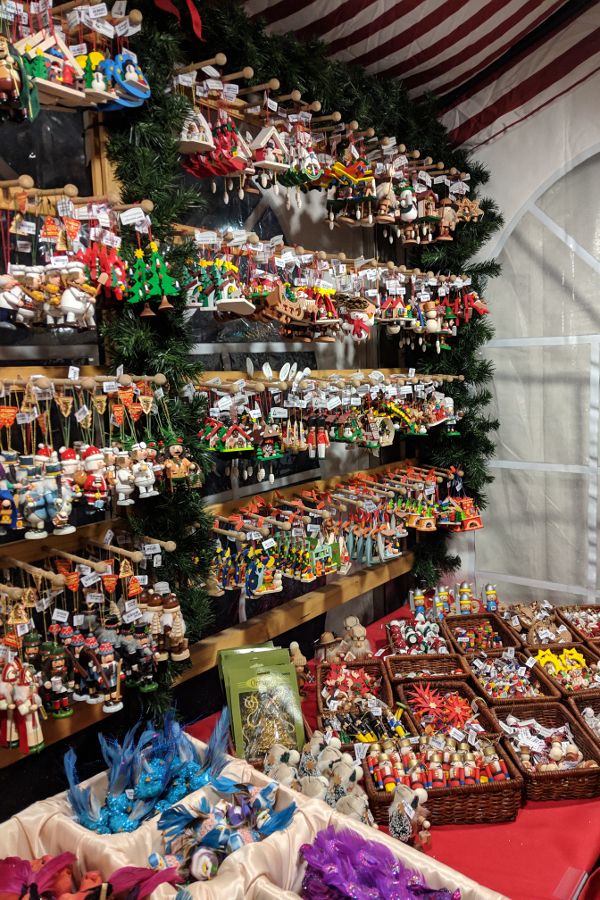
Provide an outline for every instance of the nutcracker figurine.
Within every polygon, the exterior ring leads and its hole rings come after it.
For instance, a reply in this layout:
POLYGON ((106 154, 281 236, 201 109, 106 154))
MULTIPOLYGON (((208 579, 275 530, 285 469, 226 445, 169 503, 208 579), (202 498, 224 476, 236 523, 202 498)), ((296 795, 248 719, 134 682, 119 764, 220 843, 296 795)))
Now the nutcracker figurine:
POLYGON ((43 680, 43 686, 49 694, 49 705, 54 718, 64 718, 69 717, 74 713, 72 704, 74 683, 69 660, 67 658, 67 651, 65 647, 55 644, 50 651, 42 670, 43 680))
POLYGON ((114 713, 119 711, 124 707, 121 698, 121 680, 126 676, 121 672, 122 666, 121 661, 116 661, 114 647, 106 641, 99 646, 98 653, 100 665, 96 672, 99 688, 104 694, 103 713, 114 713))
POLYGON ((138 646, 137 655, 138 676, 137 685, 142 693, 152 692, 158 689, 158 685, 154 678, 156 668, 158 661, 158 655, 153 648, 151 636, 148 627, 143 624, 135 625, 135 635, 138 646))
POLYGON ((23 654, 25 663, 32 667, 36 671, 40 668, 41 662, 40 649, 41 651, 41 635, 35 630, 27 633, 24 638, 23 643, 23 654))
POLYGON ((82 652, 85 656, 85 663, 87 674, 86 685, 87 697, 85 698, 87 703, 92 704, 103 702, 103 696, 98 694, 98 680, 96 673, 100 665, 99 659, 96 654, 99 647, 96 637, 92 634, 85 639, 85 645, 82 652))

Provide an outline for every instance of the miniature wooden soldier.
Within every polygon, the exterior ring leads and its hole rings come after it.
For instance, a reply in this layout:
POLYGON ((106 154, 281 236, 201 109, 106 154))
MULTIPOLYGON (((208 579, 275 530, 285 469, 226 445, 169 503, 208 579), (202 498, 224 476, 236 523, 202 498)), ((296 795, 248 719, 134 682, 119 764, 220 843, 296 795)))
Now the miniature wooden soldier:
POLYGON ((112 713, 120 711, 123 707, 121 699, 121 679, 125 677, 121 670, 121 662, 116 661, 114 647, 108 641, 99 645, 98 654, 100 661, 100 666, 96 671, 99 690, 104 694, 103 712, 112 713))
POLYGON ((158 685, 154 678, 156 668, 158 660, 158 654, 153 648, 151 637, 148 627, 142 624, 135 625, 135 635, 138 646, 137 657, 137 663, 139 676, 138 685, 141 692, 145 693, 157 690, 158 685))
POLYGON ((149 590, 147 599, 148 614, 151 615, 150 626, 150 632, 151 638, 156 648, 157 660, 164 663, 168 658, 168 653, 166 647, 166 640, 163 628, 162 615, 163 617, 163 600, 161 596, 149 590))
POLYGON ((95 635, 89 635, 85 640, 85 645, 82 651, 82 655, 85 654, 84 663, 87 672, 86 689, 87 693, 86 702, 93 704, 103 702, 103 696, 98 693, 98 681, 96 674, 99 664, 97 653, 99 645, 95 635))
POLYGON ((67 650, 56 643, 51 650, 43 667, 43 686, 49 693, 49 699, 51 711, 54 718, 66 718, 73 714, 72 698, 74 682, 67 657, 67 650))

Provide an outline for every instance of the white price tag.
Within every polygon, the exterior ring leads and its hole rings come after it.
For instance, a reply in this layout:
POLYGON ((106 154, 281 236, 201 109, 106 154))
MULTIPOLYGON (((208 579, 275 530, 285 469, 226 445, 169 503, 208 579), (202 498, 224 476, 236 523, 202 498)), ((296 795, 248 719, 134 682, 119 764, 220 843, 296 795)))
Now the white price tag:
POLYGON ((507 647, 505 651, 504 650, 507 659, 514 659, 515 655, 515 648, 513 647, 507 647))
POLYGON ((367 743, 358 742, 354 744, 355 758, 359 761, 363 760, 367 756, 369 749, 369 744, 367 743))
POLYGON ((276 542, 273 538, 269 538, 263 541, 262 540, 262 545, 265 550, 268 550, 275 546, 276 546, 276 542))
POLYGON ((154 586, 154 590, 156 593, 163 594, 170 593, 170 587, 168 582, 163 581, 161 582, 157 582, 154 586))
POLYGON ((89 413, 89 408, 85 405, 84 405, 78 409, 75 414, 75 418, 78 423, 81 423, 86 417, 89 413))
POLYGON ((454 739, 460 742, 464 741, 465 737, 464 733, 456 728, 454 727, 450 729, 449 735, 454 739))
POLYGON ((68 622, 69 614, 68 610, 61 609, 59 608, 55 608, 52 615, 52 620, 60 623, 64 623, 68 622))
POLYGON ((158 568, 163 565, 162 564, 162 554, 158 554, 153 557, 153 566, 154 568, 158 568))
POLYGON ((534 657, 530 656, 526 661, 525 665, 529 668, 532 669, 536 664, 536 660, 534 657))
POLYGON ((519 616, 515 615, 510 618, 510 623, 513 627, 518 628, 520 627, 520 621, 519 616))
POLYGON ((89 587, 99 582, 101 576, 94 572, 90 574, 81 578, 81 585, 84 587, 89 587))
POLYGON ((114 538, 114 531, 110 529, 108 529, 103 538, 103 543, 106 547, 107 546, 111 544, 114 538))
POLYGON ((128 624, 136 621, 141 618, 143 614, 139 607, 137 607, 123 614, 122 618, 123 622, 128 624))
POLYGON ((143 551, 145 556, 153 556, 161 552, 161 548, 159 544, 155 543, 148 543, 143 545, 143 551))
POLYGON ((99 592, 89 592, 85 594, 85 602, 90 605, 99 604, 103 604, 105 599, 103 593, 99 592))
POLYGON ((79 367, 75 366, 70 366, 68 372, 68 379, 74 381, 79 379, 80 371, 79 367))
POLYGON ((73 624, 76 628, 84 625, 85 621, 85 616, 81 614, 77 614, 73 616, 73 624))
POLYGON ((145 219, 145 211, 140 207, 135 206, 120 213, 120 217, 122 224, 132 224, 146 220, 145 219))

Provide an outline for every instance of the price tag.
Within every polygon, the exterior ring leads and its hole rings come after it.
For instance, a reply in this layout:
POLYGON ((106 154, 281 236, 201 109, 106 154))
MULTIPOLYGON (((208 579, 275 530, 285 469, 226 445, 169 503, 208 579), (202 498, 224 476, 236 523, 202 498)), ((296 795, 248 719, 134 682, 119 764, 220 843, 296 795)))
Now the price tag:
POLYGON ((148 543, 143 545, 143 551, 145 556, 153 556, 161 552, 161 548, 159 544, 155 543, 148 543))
POLYGON ((464 741, 465 736, 463 732, 458 729, 454 727, 449 732, 450 737, 460 742, 464 741))
POLYGON ((158 554, 153 557, 153 566, 154 568, 158 568, 163 565, 162 564, 162 554, 158 554))
POLYGON ((283 407, 272 407, 270 411, 271 416, 274 418, 287 419, 288 417, 288 410, 283 407))
POLYGON ((125 601, 125 611, 127 612, 137 608, 137 599, 133 598, 135 599, 130 599, 125 601))
POLYGON ((123 621, 128 624, 136 621, 141 618, 143 614, 139 607, 136 608, 124 613, 122 617, 123 621))
POLYGON ((137 578, 138 581, 141 586, 145 586, 148 585, 148 576, 146 575, 138 575, 137 578))
POLYGON ((96 573, 94 572, 81 578, 81 585, 84 587, 89 587, 99 582, 101 577, 96 573))
POLYGON ((359 761, 363 760, 368 755, 369 747, 369 743, 358 742, 354 744, 355 758, 359 761))
POLYGON ((312 523, 307 525, 307 532, 310 534, 316 534, 320 532, 322 526, 315 524, 312 523))
POLYGON ((415 377, 416 372, 415 368, 409 368, 408 375, 409 378, 415 377))
POLYGON ((527 668, 524 666, 517 668, 517 673, 519 677, 523 677, 525 676, 527 672, 527 668))
POLYGON ((157 582, 154 586, 154 590, 156 593, 163 594, 170 593, 170 587, 169 583, 165 581, 160 581, 162 582, 157 582))
POLYGON ((16 625, 16 630, 17 636, 22 636, 28 633, 30 629, 29 623, 21 623, 16 625))
POLYGON ((113 393, 118 391, 120 386, 118 382, 114 381, 104 381, 103 384, 103 392, 108 394, 113 393))
POLYGON ((467 739, 468 743, 472 746, 477 746, 478 740, 477 731, 472 728, 468 730, 467 739))
POLYGON ((47 595, 43 595, 35 604, 36 612, 42 612, 49 608, 51 604, 51 599, 47 595))
POLYGON ((134 207, 120 213, 120 217, 122 224, 126 225, 129 224, 133 224, 137 222, 145 221, 146 216, 144 210, 140 207, 134 207))
POLYGON ((79 627, 84 625, 85 621, 85 616, 81 614, 77 614, 73 616, 73 623, 74 627, 79 627))
POLYGON ((430 741, 430 745, 436 749, 441 750, 445 750, 445 742, 439 737, 434 737, 430 741))
POLYGON ((507 647, 505 651, 506 658, 509 659, 514 659, 515 655, 515 648, 513 647, 507 647))
POLYGON ((80 423, 89 415, 89 411, 88 406, 84 405, 78 409, 75 414, 75 418, 78 423, 80 423))
POLYGON ((510 623, 513 627, 518 628, 520 627, 520 621, 519 616, 515 615, 510 618, 510 623))
POLYGON ((376 717, 381 717, 382 715, 382 709, 379 707, 374 707, 371 711, 372 715, 376 717))
POLYGON ((416 811, 409 802, 405 801, 404 800, 403 805, 405 813, 408 819, 412 821, 416 814, 416 811))
POLYGON ((526 661, 525 665, 530 669, 532 669, 536 664, 536 660, 534 657, 530 656, 526 661))
POLYGON ((265 550, 268 550, 275 546, 276 546, 276 542, 273 538, 269 538, 263 541, 262 540, 262 545, 265 550))
POLYGON ((68 610, 61 609, 59 608, 55 608, 52 615, 52 620, 60 623, 64 623, 68 622, 69 614, 68 610))
POLYGON ((99 592, 88 592, 85 596, 85 600, 87 604, 91 605, 98 604, 103 604, 105 599, 103 593, 99 592))
POLYGON ((111 544, 114 538, 114 532, 112 529, 108 529, 104 536, 103 541, 103 545, 107 546, 111 544))

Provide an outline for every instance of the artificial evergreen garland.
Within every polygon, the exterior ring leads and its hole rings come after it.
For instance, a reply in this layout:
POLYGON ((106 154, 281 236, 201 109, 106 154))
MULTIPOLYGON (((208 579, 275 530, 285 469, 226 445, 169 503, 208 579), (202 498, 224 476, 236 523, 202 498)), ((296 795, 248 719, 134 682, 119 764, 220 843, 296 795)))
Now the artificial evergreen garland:
MULTIPOLYGON (((127 202, 146 197, 154 201, 153 236, 160 240, 170 236, 172 223, 180 222, 203 203, 199 195, 183 186, 177 144, 188 106, 182 96, 169 90, 173 66, 226 51, 229 70, 253 66, 258 81, 275 76, 280 80, 282 93, 297 88, 308 98, 321 100, 324 110, 339 110, 346 120, 356 118, 362 127, 373 126, 379 135, 395 135, 398 140, 470 175, 471 198, 489 177, 485 169, 449 144, 447 133, 437 119, 435 102, 431 97, 419 102, 411 101, 401 83, 372 76, 359 67, 327 58, 323 44, 267 34, 259 21, 248 20, 240 6, 231 0, 203 9, 203 45, 147 0, 140 4, 145 17, 142 36, 133 44, 152 89, 151 100, 139 109, 109 119, 109 152, 127 202)), ((421 460, 438 465, 462 468, 467 491, 485 506, 485 487, 491 479, 486 463, 494 448, 492 437, 497 424, 486 415, 492 366, 478 355, 493 333, 485 318, 462 327, 451 348, 439 357, 429 351, 409 362, 420 370, 465 374, 467 380, 451 388, 457 407, 465 411, 459 440, 440 433, 419 445, 421 460)), ((198 422, 198 405, 177 398, 178 391, 197 377, 200 367, 190 359, 191 338, 181 305, 174 301, 175 309, 148 321, 127 308, 105 326, 104 332, 114 365, 136 372, 165 372, 172 386, 171 419, 192 450, 192 457, 202 464, 199 448, 192 445, 198 422)), ((182 608, 192 640, 199 638, 210 617, 209 600, 200 584, 211 554, 210 532, 197 494, 178 487, 173 495, 162 496, 133 526, 142 533, 156 533, 177 541, 177 551, 165 562, 172 570, 171 581, 181 589, 182 608)), ((483 199, 484 217, 456 228, 455 241, 412 249, 407 264, 444 273, 466 272, 473 277, 475 288, 484 294, 485 278, 499 274, 496 261, 470 262, 503 221, 493 202, 483 199)), ((434 585, 442 571, 456 568, 461 560, 450 554, 446 535, 429 535, 417 547, 416 577, 434 585)), ((179 246, 168 255, 173 274, 177 278, 188 250, 179 246)), ((137 245, 131 236, 130 257, 137 245)), ((164 685, 173 673, 163 673, 164 685)))

